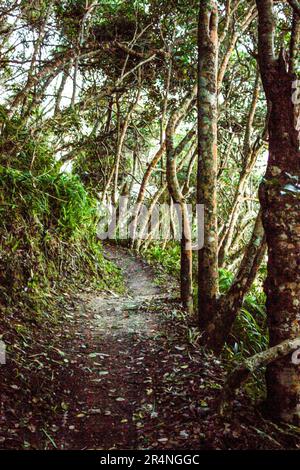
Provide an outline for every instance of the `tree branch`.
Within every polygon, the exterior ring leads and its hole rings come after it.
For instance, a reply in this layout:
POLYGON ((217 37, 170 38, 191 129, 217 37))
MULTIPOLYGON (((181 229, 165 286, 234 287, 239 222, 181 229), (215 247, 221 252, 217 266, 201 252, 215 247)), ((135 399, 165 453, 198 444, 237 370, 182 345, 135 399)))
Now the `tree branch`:
POLYGON ((234 397, 236 392, 247 379, 251 373, 255 372, 260 367, 268 364, 295 351, 300 348, 300 337, 293 339, 289 339, 260 353, 254 355, 247 359, 236 367, 228 376, 219 401, 219 411, 221 415, 224 415, 227 409, 234 397))

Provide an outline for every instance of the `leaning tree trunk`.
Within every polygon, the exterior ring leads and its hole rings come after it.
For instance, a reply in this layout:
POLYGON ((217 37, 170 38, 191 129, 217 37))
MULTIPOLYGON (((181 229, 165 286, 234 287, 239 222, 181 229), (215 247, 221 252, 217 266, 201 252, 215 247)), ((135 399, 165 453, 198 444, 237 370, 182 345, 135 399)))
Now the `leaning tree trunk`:
MULTIPOLYGON (((143 177, 137 199, 136 201, 132 224, 132 240, 131 247, 135 249, 140 246, 140 242, 136 238, 136 233, 137 225, 139 214, 143 204, 148 183, 153 171, 157 165, 162 159, 164 153, 166 149, 166 137, 161 141, 160 147, 149 163, 143 177)), ((192 101, 195 98, 196 90, 195 86, 191 93, 186 96, 182 104, 177 111, 173 112, 170 117, 170 120, 168 124, 170 127, 170 122, 174 126, 172 131, 175 135, 175 132, 185 115, 186 110, 188 109, 192 101)))
POLYGON ((254 167, 263 144, 261 139, 256 140, 254 143, 251 143, 251 138, 254 119, 259 97, 260 83, 259 71, 257 71, 253 94, 247 119, 247 123, 245 131, 243 148, 243 159, 242 168, 235 193, 234 201, 231 207, 227 223, 226 223, 219 241, 219 246, 218 259, 219 267, 223 267, 230 247, 232 243, 235 229, 240 213, 240 208, 244 200, 245 191, 252 171, 254 167))
POLYGON ((226 295, 220 297, 217 306, 217 312, 211 322, 207 325, 206 332, 206 343, 214 352, 220 354, 228 338, 234 322, 243 304, 246 295, 251 287, 261 263, 266 253, 266 243, 264 231, 261 218, 261 210, 256 220, 251 238, 247 247, 238 271, 230 288, 226 295))
POLYGON ((198 167, 197 202, 204 205, 205 214, 204 233, 204 247, 199 251, 198 286, 198 301, 199 323, 203 329, 213 317, 218 293, 218 254, 217 213, 217 172, 218 168, 217 153, 217 82, 218 60, 218 11, 216 2, 209 0, 200 0, 198 43, 199 57, 198 80, 198 167))
MULTIPOLYGON (((300 168, 299 133, 296 129, 296 106, 292 101, 294 76, 287 66, 283 52, 277 59, 274 52, 273 0, 256 0, 259 14, 259 60, 263 83, 270 110, 269 125, 269 158, 266 177, 260 189, 263 222, 268 246, 268 272, 265 288, 267 299, 267 312, 271 347, 285 340, 300 337, 300 266, 299 262, 300 246, 300 168)), ((300 424, 300 368, 292 362, 289 354, 268 365, 266 374, 267 384, 267 404, 272 416, 293 423, 300 424)))
MULTIPOLYGON (((156 192, 153 197, 148 207, 147 215, 139 227, 139 233, 143 234, 151 219, 155 207, 164 193, 168 187, 167 181, 161 185, 161 186, 156 192)), ((139 252, 143 242, 143 249, 146 249, 152 238, 149 233, 149 236, 144 243, 141 237, 137 237, 135 248, 137 252, 139 252)), ((191 130, 185 137, 178 145, 175 150, 175 154, 179 155, 190 138, 191 134, 191 130)), ((170 209, 170 227, 171 233, 175 240, 176 232, 176 226, 172 214, 172 206, 170 209)), ((179 163, 176 170, 181 171, 186 161, 187 156, 185 154, 179 163)), ((174 202, 171 196, 171 204, 174 202)), ((188 155, 190 151, 189 149, 188 155)))

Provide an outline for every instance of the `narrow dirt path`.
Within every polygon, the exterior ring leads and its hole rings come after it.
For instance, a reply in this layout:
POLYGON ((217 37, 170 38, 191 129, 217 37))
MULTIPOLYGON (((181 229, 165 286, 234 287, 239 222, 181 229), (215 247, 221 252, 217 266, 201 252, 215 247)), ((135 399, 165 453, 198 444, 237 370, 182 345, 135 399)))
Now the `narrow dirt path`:
POLYGON ((138 413, 150 392, 156 365, 152 360, 148 367, 147 342, 156 336, 160 317, 152 307, 152 303, 167 296, 155 285, 151 267, 125 250, 119 247, 107 247, 104 255, 122 270, 127 288, 127 293, 123 296, 110 295, 97 296, 93 293, 85 294, 81 299, 81 314, 77 319, 77 335, 79 340, 78 349, 86 345, 85 364, 85 380, 83 384, 75 368, 76 379, 72 393, 76 395, 78 407, 68 411, 67 421, 68 425, 60 439, 60 447, 74 449, 112 449, 116 448, 133 449, 138 448, 137 433, 138 413))
POLYGON ((62 289, 56 292, 57 314, 48 321, 45 313, 42 324, 30 324, 31 341, 19 334, 11 337, 7 365, 0 367, 0 449, 80 449, 123 449, 171 449, 175 450, 224 449, 276 449, 299 448, 299 434, 296 429, 281 429, 263 418, 242 391, 235 400, 233 415, 225 419, 219 416, 215 407, 226 373, 220 361, 201 347, 201 337, 194 318, 186 315, 174 298, 171 284, 166 287, 156 287, 151 267, 126 250, 118 247, 107 247, 106 256, 118 264, 124 275, 128 290, 121 297, 110 293, 98 295, 94 289, 78 288, 77 292, 62 289))

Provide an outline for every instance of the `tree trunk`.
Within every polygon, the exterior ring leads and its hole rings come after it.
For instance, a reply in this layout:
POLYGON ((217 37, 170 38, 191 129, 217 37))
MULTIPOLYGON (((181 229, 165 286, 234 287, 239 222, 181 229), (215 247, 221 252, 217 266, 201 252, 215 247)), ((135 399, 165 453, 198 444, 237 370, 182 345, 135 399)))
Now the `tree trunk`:
POLYGON ((263 144, 261 139, 252 143, 251 140, 254 118, 259 96, 260 86, 260 80, 259 73, 257 70, 257 76, 255 82, 252 99, 250 105, 244 139, 243 150, 243 164, 233 202, 228 218, 219 241, 219 248, 218 257, 219 267, 223 267, 225 263, 226 258, 229 249, 232 244, 235 229, 240 213, 240 208, 244 200, 245 191, 249 178, 254 167, 263 144))
MULTIPOLYGON (((267 313, 271 347, 285 340, 296 338, 300 335, 300 266, 299 262, 300 246, 300 189, 299 185, 300 171, 299 133, 296 129, 296 107, 292 101, 294 76, 288 69, 283 53, 276 59, 274 52, 273 0, 256 0, 259 14, 259 61, 264 88, 270 107, 269 128, 269 161, 265 180, 260 189, 260 197, 262 208, 262 215, 268 247, 268 272, 265 288, 267 299, 267 313)), ((290 354, 271 363, 267 368, 267 405, 273 416, 291 423, 300 424, 300 368, 292 363, 290 354)))
POLYGON ((194 131, 192 130, 188 132, 177 148, 174 148, 174 133, 175 123, 174 119, 170 119, 166 132, 167 154, 167 178, 168 188, 174 202, 180 206, 181 212, 180 216, 182 221, 181 242, 181 269, 180 273, 181 287, 181 298, 184 308, 189 312, 193 312, 193 296, 192 273, 192 239, 190 223, 186 203, 177 178, 177 172, 176 157, 187 142, 192 138, 194 131), (175 151, 179 148, 179 151, 175 151))
POLYGON ((261 217, 261 212, 259 212, 256 221, 251 239, 247 247, 242 261, 237 274, 229 290, 225 296, 220 297, 217 307, 217 313, 212 321, 208 325, 206 331, 207 340, 206 341, 207 345, 217 353, 221 352, 230 333, 233 324, 242 306, 245 297, 251 287, 266 251, 266 242, 261 217))
MULTIPOLYGON (((167 183, 164 182, 161 187, 157 190, 152 199, 149 205, 148 210, 147 216, 143 222, 143 224, 139 228, 140 233, 144 232, 150 220, 155 207, 161 197, 168 187, 167 183)), ((170 229, 173 236, 175 239, 176 231, 176 227, 175 223, 173 219, 172 212, 173 207, 172 206, 173 200, 171 196, 170 221, 170 229)), ((149 245, 149 236, 145 242, 141 238, 137 238, 135 246, 135 249, 138 253, 140 250, 143 241, 143 248, 147 248, 145 247, 149 245)), ((178 145, 175 150, 175 154, 179 156, 184 147, 183 145, 184 140, 186 144, 189 138, 186 136, 178 145)), ((186 162, 187 156, 189 156, 190 148, 187 154, 188 155, 184 155, 177 168, 179 172, 186 162)), ((134 229, 135 231, 137 227, 135 223, 134 229)))
MULTIPOLYGON (((161 143, 160 147, 149 163, 143 177, 139 192, 136 203, 135 210, 133 217, 132 230, 132 240, 131 247, 136 249, 139 244, 135 239, 135 234, 137 222, 140 210, 142 206, 145 196, 147 185, 154 169, 162 158, 164 153, 166 149, 166 138, 161 143)), ((198 88, 194 87, 191 92, 186 95, 178 110, 174 111, 171 115, 168 123, 169 129, 171 125, 173 134, 175 134, 177 128, 181 122, 194 99, 195 99, 197 89, 198 88)))
POLYGON ((217 171, 218 167, 217 150, 217 82, 218 60, 218 13, 216 1, 204 0, 200 2, 198 44, 199 55, 198 74, 198 167, 197 200, 198 204, 204 204, 205 215, 204 238, 204 247, 199 251, 198 264, 198 309, 200 327, 203 329, 213 317, 218 293, 218 254, 217 209, 217 171))

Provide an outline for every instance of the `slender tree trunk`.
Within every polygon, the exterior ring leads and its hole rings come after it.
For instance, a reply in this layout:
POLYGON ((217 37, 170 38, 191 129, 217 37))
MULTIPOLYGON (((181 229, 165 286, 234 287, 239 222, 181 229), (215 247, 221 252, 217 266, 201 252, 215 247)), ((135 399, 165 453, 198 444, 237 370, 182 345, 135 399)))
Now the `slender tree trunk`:
MULTIPOLYGON (((138 243, 135 239, 135 234, 137 222, 140 210, 142 206, 145 196, 147 185, 154 169, 162 158, 164 153, 166 149, 166 139, 164 139, 161 144, 160 147, 149 163, 143 177, 136 203, 135 210, 133 217, 132 230, 132 242, 131 246, 135 248, 137 247, 138 243)), ((168 126, 173 125, 173 132, 174 134, 178 126, 184 117, 192 102, 195 98, 197 89, 195 86, 191 92, 192 93, 187 94, 178 110, 177 110, 171 114, 168 124, 168 126)), ((177 153, 178 156, 178 150, 177 153)))
POLYGON ((132 248, 136 248, 136 242, 135 235, 138 217, 141 207, 143 203, 148 182, 154 169, 159 161, 162 157, 166 147, 166 143, 167 142, 163 141, 159 149, 149 163, 143 177, 141 185, 139 191, 135 207, 135 212, 133 216, 132 231, 133 237, 132 235, 132 240, 131 244, 132 248))
POLYGON ((232 206, 229 214, 227 222, 223 228, 219 243, 219 251, 218 255, 219 267, 223 267, 224 265, 227 254, 232 242, 236 226, 240 213, 240 208, 244 200, 244 193, 251 174, 262 146, 262 142, 261 139, 251 144, 252 128, 259 95, 260 83, 260 78, 258 72, 255 82, 252 99, 249 110, 247 124, 245 132, 243 154, 243 165, 232 206))
POLYGON ((127 114, 123 122, 121 123, 118 138, 116 153, 114 168, 112 171, 113 175, 114 182, 113 186, 112 199, 114 205, 116 205, 117 201, 119 171, 122 154, 123 148, 124 143, 128 128, 129 127, 132 115, 138 103, 140 96, 141 89, 139 88, 135 98, 129 109, 127 114))
POLYGON ((73 57, 73 52, 70 48, 70 50, 64 52, 56 55, 51 61, 45 65, 34 75, 29 75, 25 84, 22 90, 18 92, 12 100, 10 115, 14 112, 16 107, 21 103, 24 98, 37 83, 55 70, 61 67, 73 57))
POLYGON ((54 115, 58 114, 60 112, 60 108, 63 92, 67 81, 71 66, 72 66, 72 61, 69 61, 71 62, 64 67, 61 80, 57 93, 56 101, 55 102, 54 115))
POLYGON ((181 285, 180 283, 181 291, 181 300, 184 307, 188 312, 193 313, 193 285, 192 262, 192 240, 191 229, 186 205, 181 203, 182 221, 182 227, 183 225, 181 240, 181 267, 180 271, 181 285))
POLYGON ((198 42, 199 58, 198 81, 198 169, 197 200, 198 204, 204 204, 205 215, 204 238, 204 247, 199 251, 198 292, 199 324, 203 329, 213 317, 218 293, 218 242, 217 219, 217 172, 218 168, 217 145, 217 94, 218 48, 218 11, 216 2, 209 0, 200 1, 198 42))
MULTIPOLYGON (((254 5, 250 5, 249 13, 247 12, 246 16, 229 40, 229 45, 228 43, 227 49, 221 61, 218 73, 218 91, 220 91, 223 83, 225 74, 229 64, 230 58, 234 50, 238 40, 245 32, 249 27, 257 15, 254 5)), ((231 13, 233 18, 233 11, 232 13, 231 13)), ((224 34, 221 35, 224 36, 224 34)))
MULTIPOLYGON (((189 312, 193 312, 193 296, 192 273, 192 239, 190 223, 186 203, 177 178, 176 155, 176 149, 174 149, 174 127, 172 119, 168 125, 166 133, 167 149, 167 176, 168 188, 174 202, 180 206, 182 222, 181 245, 181 277, 181 298, 183 305, 189 312)), ((188 142, 194 133, 193 129, 186 136, 178 147, 181 147, 187 140, 188 142)))
MULTIPOLYGON (((148 208, 147 216, 143 223, 139 228, 140 233, 143 233, 146 228, 148 224, 154 209, 156 205, 168 187, 167 183, 163 183, 163 185, 158 189, 153 197, 151 202, 148 208)), ((188 142, 189 136, 192 134, 188 134, 176 148, 175 152, 179 155, 183 149, 183 144, 188 142)), ((170 225, 171 231, 175 239, 176 232, 175 223, 173 219, 172 213, 171 211, 170 218, 170 225)), ((143 240, 141 238, 138 238, 135 245, 135 249, 139 252, 141 248, 143 240)), ((185 155, 180 162, 178 166, 178 171, 180 171, 185 163, 187 156, 185 155)), ((146 243, 144 243, 143 248, 145 248, 146 243)), ((190 150, 188 154, 189 157, 190 150)), ((172 212, 173 207, 171 207, 172 212)), ((135 229, 137 228, 135 224, 135 229)))

